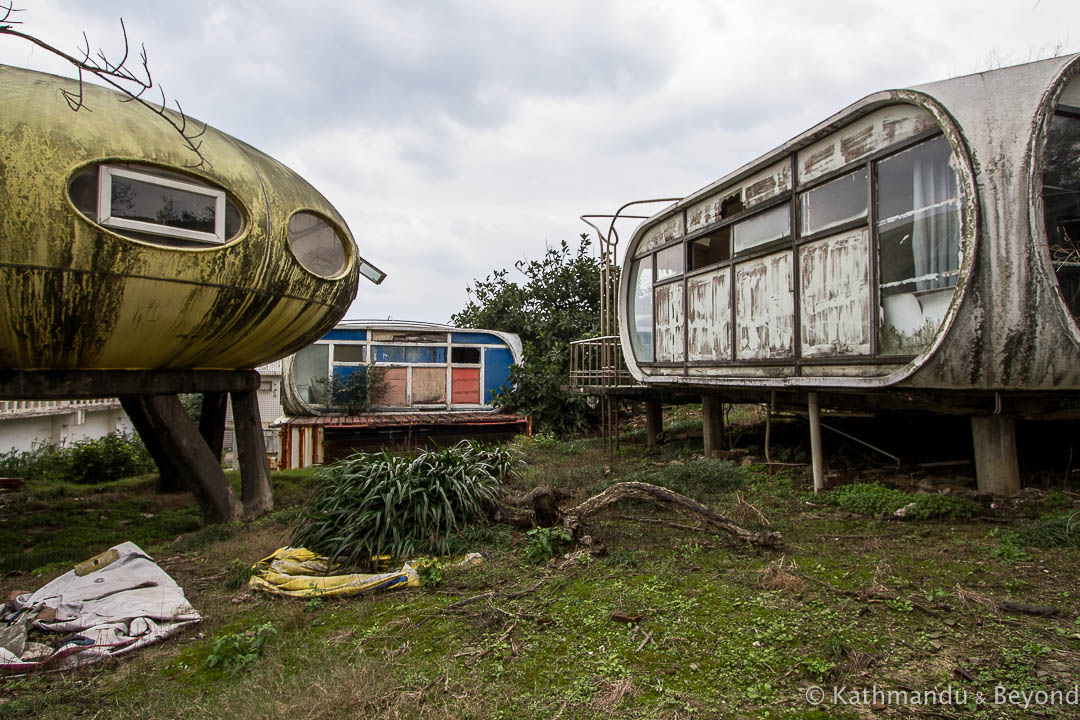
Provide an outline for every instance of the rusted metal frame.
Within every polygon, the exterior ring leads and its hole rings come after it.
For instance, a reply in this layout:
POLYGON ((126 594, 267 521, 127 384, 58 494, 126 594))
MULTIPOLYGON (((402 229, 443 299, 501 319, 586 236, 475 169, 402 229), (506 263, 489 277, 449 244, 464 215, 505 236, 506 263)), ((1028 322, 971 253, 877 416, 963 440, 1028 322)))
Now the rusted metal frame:
POLYGON ((869 228, 868 249, 869 255, 869 275, 870 339, 870 357, 879 358, 879 332, 880 328, 879 311, 881 304, 881 298, 879 284, 880 270, 879 266, 880 258, 877 223, 878 217, 876 204, 877 194, 877 162, 868 159, 868 212, 867 217, 869 228))
POLYGON ((807 235, 797 238, 796 244, 800 246, 806 244, 815 242, 867 226, 867 217, 853 220, 807 235))
POLYGON ((792 255, 793 330, 792 345, 792 360, 794 364, 796 377, 800 376, 801 338, 801 313, 800 262, 798 244, 799 212, 798 193, 802 191, 797 185, 797 153, 792 153, 789 160, 792 174, 791 189, 788 194, 789 198, 789 243, 792 255))
POLYGON ((916 355, 898 356, 886 356, 874 357, 863 355, 838 356, 833 356, 810 358, 804 358, 800 360, 800 365, 807 366, 848 365, 864 365, 868 366, 881 365, 901 365, 914 359, 916 355))

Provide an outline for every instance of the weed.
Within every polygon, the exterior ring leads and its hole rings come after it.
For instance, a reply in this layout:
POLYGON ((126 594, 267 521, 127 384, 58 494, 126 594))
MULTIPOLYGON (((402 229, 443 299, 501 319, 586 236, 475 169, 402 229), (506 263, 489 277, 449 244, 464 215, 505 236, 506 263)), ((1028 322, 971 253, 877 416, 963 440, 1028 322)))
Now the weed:
POLYGON ((214 638, 210 652, 206 659, 205 667, 210 670, 221 670, 234 674, 259 657, 266 642, 278 634, 272 622, 265 622, 246 631, 235 633, 225 633, 214 638))
POLYGON ((304 604, 304 611, 310 613, 316 612, 322 608, 324 604, 323 598, 319 597, 310 597, 304 604))
POLYGON ((969 499, 959 496, 939 495, 935 493, 925 493, 915 494, 874 483, 845 485, 832 490, 822 497, 825 502, 852 513, 874 516, 891 514, 906 506, 913 505, 904 512, 904 519, 918 520, 971 518, 977 514, 977 506, 969 499))
POLYGON ((1009 543, 1019 546, 1032 546, 1044 548, 1059 547, 1080 547, 1080 513, 1071 513, 1058 511, 1046 514, 1026 525, 1002 534, 1001 544, 1009 543))
POLYGON ((572 541, 572 537, 565 529, 557 527, 538 527, 526 533, 523 544, 526 558, 532 562, 537 563, 545 562, 561 553, 566 546, 572 541))
POLYGON ((137 436, 115 432, 99 438, 80 441, 70 446, 47 444, 34 445, 29 451, 12 450, 0 454, 0 476, 22 477, 28 481, 52 480, 83 484, 102 483, 144 473, 153 472, 156 468, 145 446, 137 436))
POLYGON ((255 570, 247 563, 233 557, 226 566, 224 584, 226 589, 236 591, 246 586, 250 577, 254 574, 255 570))

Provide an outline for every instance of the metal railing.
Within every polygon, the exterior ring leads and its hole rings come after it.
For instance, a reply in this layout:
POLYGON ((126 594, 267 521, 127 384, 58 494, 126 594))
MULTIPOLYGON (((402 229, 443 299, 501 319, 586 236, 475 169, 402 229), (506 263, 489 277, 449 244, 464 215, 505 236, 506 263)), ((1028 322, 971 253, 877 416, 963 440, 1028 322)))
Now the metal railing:
POLYGON ((0 417, 10 417, 58 414, 80 410, 103 409, 109 409, 120 406, 119 400, 115 398, 100 399, 56 400, 0 400, 0 417))
POLYGON ((603 336, 570 342, 571 364, 569 383, 572 389, 584 392, 591 388, 604 387, 633 386, 639 384, 629 372, 624 361, 618 336, 603 336))

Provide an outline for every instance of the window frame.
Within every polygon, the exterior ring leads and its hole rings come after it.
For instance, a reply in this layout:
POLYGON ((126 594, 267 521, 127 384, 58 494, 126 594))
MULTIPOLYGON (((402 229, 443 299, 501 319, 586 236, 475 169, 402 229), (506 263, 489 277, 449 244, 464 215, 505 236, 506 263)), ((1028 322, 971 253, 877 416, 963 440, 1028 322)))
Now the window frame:
POLYGON ((131 170, 107 164, 100 164, 98 168, 98 192, 97 223, 105 227, 125 229, 155 235, 199 242, 212 245, 222 245, 226 243, 225 231, 226 191, 213 187, 131 170), (112 187, 113 177, 125 178, 165 188, 179 190, 208 197, 214 199, 214 232, 210 233, 112 216, 112 187))

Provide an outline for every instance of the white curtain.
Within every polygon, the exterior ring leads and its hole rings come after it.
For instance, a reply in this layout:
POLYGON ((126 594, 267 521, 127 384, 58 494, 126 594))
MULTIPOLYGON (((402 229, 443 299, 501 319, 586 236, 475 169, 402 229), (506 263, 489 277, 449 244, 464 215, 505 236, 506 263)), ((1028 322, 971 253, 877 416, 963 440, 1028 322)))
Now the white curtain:
POLYGON ((914 215, 912 229, 912 241, 917 291, 933 290, 955 285, 959 259, 959 215, 956 202, 957 191, 955 175, 948 163, 948 154, 920 158, 914 163, 913 176, 914 215))

